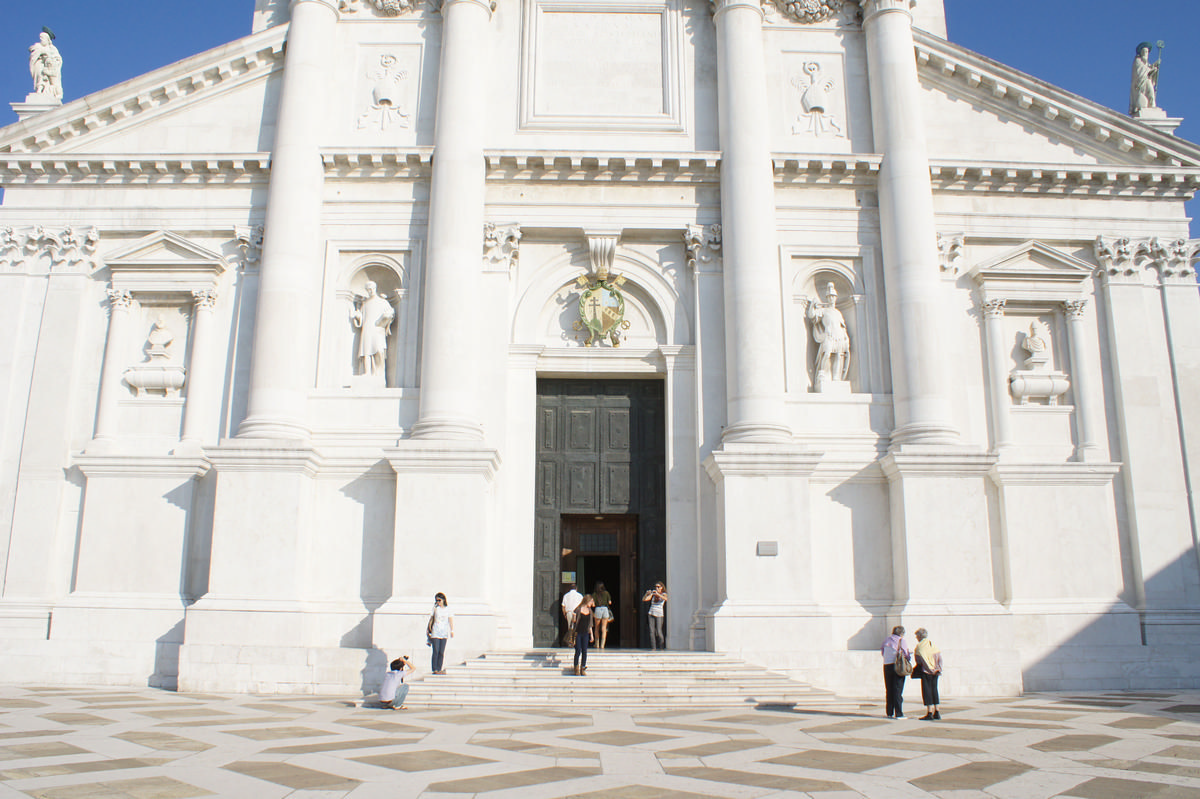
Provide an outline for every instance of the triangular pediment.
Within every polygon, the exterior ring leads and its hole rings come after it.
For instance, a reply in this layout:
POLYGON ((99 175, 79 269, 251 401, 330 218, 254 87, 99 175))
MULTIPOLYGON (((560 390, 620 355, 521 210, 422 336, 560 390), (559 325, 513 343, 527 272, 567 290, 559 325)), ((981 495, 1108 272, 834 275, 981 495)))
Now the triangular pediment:
POLYGON ((210 288, 228 267, 227 261, 221 254, 195 244, 169 231, 157 231, 107 253, 102 259, 104 266, 108 268, 114 288, 139 292, 182 292, 210 288))
POLYGON ((1063 298, 1077 295, 1095 272, 1096 265, 1035 240, 1030 240, 1011 250, 974 266, 967 273, 983 290, 986 296, 1026 300, 1063 298))
MULTIPOLYGON (((220 117, 219 104, 243 91, 262 95, 267 78, 281 66, 287 27, 279 25, 188 58, 1 128, 0 133, 0 153, 57 154, 97 152, 121 152, 123 143, 137 140, 131 133, 165 117, 200 108, 209 118, 220 117)), ((256 140, 248 147, 235 142, 219 142, 214 151, 253 152, 260 149, 256 140)), ((140 152, 155 152, 145 146, 136 148, 140 152)))
POLYGON ((926 97, 931 160, 1096 165, 1163 169, 1200 167, 1200 147, 1130 117, 928 33, 914 31, 920 80, 931 96, 926 97))

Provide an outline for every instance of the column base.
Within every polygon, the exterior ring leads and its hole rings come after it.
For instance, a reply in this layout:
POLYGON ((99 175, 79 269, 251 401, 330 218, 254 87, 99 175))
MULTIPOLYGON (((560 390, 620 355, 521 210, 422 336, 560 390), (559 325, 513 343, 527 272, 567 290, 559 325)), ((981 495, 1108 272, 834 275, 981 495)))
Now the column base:
POLYGON ((236 439, 251 440, 257 439, 271 441, 305 442, 311 438, 311 429, 301 420, 276 417, 251 417, 246 418, 239 426, 236 439))
POLYGON ((434 417, 423 419, 415 424, 410 432, 413 439, 482 442, 484 438, 482 427, 477 423, 467 419, 461 419, 450 417, 438 418, 434 417))

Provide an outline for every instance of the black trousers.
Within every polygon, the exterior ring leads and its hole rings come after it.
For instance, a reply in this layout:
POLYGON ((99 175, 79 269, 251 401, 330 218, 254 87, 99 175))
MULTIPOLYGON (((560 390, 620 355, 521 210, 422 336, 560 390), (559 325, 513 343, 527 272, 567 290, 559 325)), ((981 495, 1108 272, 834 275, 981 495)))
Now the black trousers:
POLYGON ((936 673, 931 674, 922 670, 920 674, 921 683, 922 701, 925 706, 936 706, 940 705, 940 701, 938 687, 938 679, 940 675, 936 673))
POLYGON ((587 664, 587 656, 589 641, 589 627, 592 619, 592 615, 582 615, 577 618, 577 626, 580 628, 576 630, 575 644, 574 665, 577 668, 586 668, 587 664))
POLYGON ((902 709, 903 693, 906 676, 895 673, 894 664, 888 663, 883 666, 886 697, 886 712, 889 717, 894 716, 898 717, 903 715, 902 709))

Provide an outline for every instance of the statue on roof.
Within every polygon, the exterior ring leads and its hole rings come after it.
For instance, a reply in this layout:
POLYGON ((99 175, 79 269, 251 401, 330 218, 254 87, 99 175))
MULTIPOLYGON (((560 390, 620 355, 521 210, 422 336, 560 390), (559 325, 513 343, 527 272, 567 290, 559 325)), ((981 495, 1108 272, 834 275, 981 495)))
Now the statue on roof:
POLYGON ((1142 42, 1137 47, 1135 59, 1133 63, 1131 84, 1130 115, 1136 117, 1141 116, 1144 110, 1157 108, 1156 97, 1163 43, 1159 42, 1160 57, 1156 62, 1150 63, 1150 52, 1154 45, 1148 42, 1142 42))
POLYGON ((56 38, 50 28, 44 27, 39 36, 39 41, 30 47, 29 66, 34 85, 34 93, 61 102, 63 98, 62 75, 61 76, 63 59, 52 41, 56 38))

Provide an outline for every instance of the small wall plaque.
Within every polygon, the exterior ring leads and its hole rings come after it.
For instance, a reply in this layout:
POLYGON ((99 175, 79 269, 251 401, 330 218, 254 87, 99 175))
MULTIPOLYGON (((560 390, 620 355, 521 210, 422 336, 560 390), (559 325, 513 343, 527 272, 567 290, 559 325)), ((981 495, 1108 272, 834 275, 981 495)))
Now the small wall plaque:
POLYGON ((757 544, 757 555, 761 557, 773 557, 778 555, 778 541, 759 541, 757 544))

